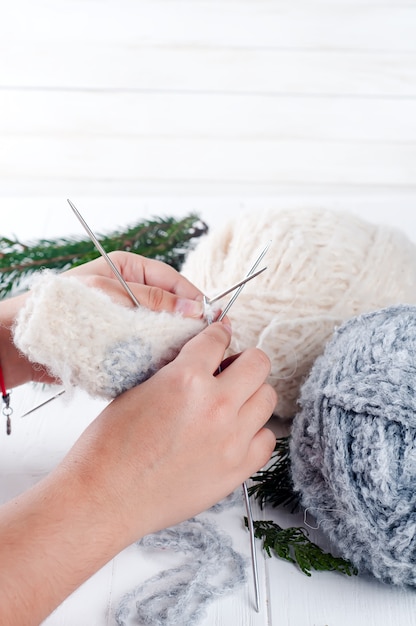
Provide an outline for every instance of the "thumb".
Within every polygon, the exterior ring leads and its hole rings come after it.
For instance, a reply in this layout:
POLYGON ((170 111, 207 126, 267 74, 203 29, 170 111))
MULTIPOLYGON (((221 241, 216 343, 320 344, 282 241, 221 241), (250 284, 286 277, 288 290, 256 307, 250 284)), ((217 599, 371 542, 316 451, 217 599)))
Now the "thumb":
POLYGON ((216 322, 208 326, 185 344, 176 360, 185 359, 187 363, 192 363, 195 370, 207 371, 211 374, 217 371, 219 366, 224 358, 224 354, 230 343, 231 337, 231 329, 227 319, 226 323, 216 322))

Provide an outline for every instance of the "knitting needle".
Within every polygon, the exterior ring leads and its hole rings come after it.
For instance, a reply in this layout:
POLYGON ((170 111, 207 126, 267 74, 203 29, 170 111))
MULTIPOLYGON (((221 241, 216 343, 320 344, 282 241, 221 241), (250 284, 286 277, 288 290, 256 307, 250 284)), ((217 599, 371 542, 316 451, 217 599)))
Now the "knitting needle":
POLYGON ((253 517, 249 497, 248 490, 246 481, 242 486, 247 515, 248 527, 250 539, 251 558, 252 564, 253 578, 255 591, 256 607, 256 612, 259 612, 260 608, 259 579, 258 574, 257 559, 255 543, 255 535, 253 517))
POLYGON ((211 304, 219 300, 233 291, 239 287, 243 286, 249 281, 256 277, 268 268, 263 266, 263 268, 252 274, 246 277, 232 286, 226 290, 218 294, 212 298, 206 298, 206 304, 211 304))
MULTIPOLYGON (((250 280, 256 277, 260 274, 267 269, 267 266, 248 276, 242 280, 238 282, 231 287, 224 291, 209 299, 205 297, 204 302, 205 305, 211 304, 222 298, 239 287, 244 285, 250 280)), ((37 405, 19 417, 23 418, 27 416, 51 402, 65 393, 65 390, 62 390, 50 398, 37 405)), ((75 214, 82 219, 83 219, 75 207, 71 206, 71 208, 75 209, 75 214)), ((86 231, 90 234, 90 229, 86 231)), ((112 269, 114 267, 110 264, 112 269)))
MULTIPOLYGON (((256 611, 259 612, 260 602, 258 573, 253 520, 246 483, 244 481, 243 486, 243 491, 245 500, 250 538, 250 542, 256 605, 256 611)), ((140 304, 108 255, 82 216, 70 200, 68 200, 69 205, 97 248, 100 253, 107 262, 111 269, 131 298, 136 306, 140 306, 140 304)), ((260 254, 244 279, 232 287, 211 299, 207 302, 211 303, 223 297, 232 291, 237 288, 237 291, 220 316, 219 321, 221 321, 237 298, 248 280, 255 277, 264 271, 266 267, 256 272, 254 272, 265 255, 271 243, 270 241, 260 254)), ((22 417, 26 416, 60 396, 65 391, 63 390, 57 394, 24 414, 22 417)))
MULTIPOLYGON (((240 294, 244 287, 245 281, 237 290, 225 308, 222 312, 218 319, 218 322, 222 320, 228 312, 231 307, 240 294)), ((247 274, 246 278, 250 277, 255 271, 267 252, 271 244, 271 239, 260 254, 247 274)))
POLYGON ((130 288, 109 256, 106 252, 97 238, 84 219, 71 201, 68 198, 68 202, 71 208, 91 239, 102 256, 108 264, 114 274, 128 294, 133 302, 137 307, 140 307, 140 304, 136 297, 133 293, 130 288))
MULTIPOLYGON (((249 533, 253 576, 254 588, 255 592, 256 612, 259 612, 260 608, 260 599, 259 582, 254 528, 253 517, 248 494, 247 484, 246 481, 242 484, 246 509, 249 533)), ((271 245, 271 241, 269 241, 256 260, 248 272, 246 277, 252 276, 271 245)), ((219 317, 219 321, 222 320, 238 297, 244 287, 245 283, 238 288, 238 289, 219 317)))
POLYGON ((19 417, 23 418, 27 416, 51 402, 59 397, 65 393, 65 392, 64 388, 57 393, 53 396, 39 404, 34 407, 19 417))
MULTIPOLYGON (((260 601, 259 582, 257 560, 253 519, 246 481, 242 484, 248 522, 248 527, 250 538, 250 544, 252 565, 256 612, 259 612, 260 608, 260 601)), ((248 280, 243 280, 235 293, 225 308, 219 316, 218 321, 222 320, 238 297, 248 280)), ((245 278, 254 277, 256 269, 268 250, 271 244, 270 240, 261 252, 250 269, 245 278)), ((221 365, 218 369, 219 373, 221 370, 221 365)), ((262 270, 255 274, 258 275, 262 270)))
MULTIPOLYGON (((130 297, 136 306, 140 307, 140 303, 135 296, 113 262, 112 261, 91 229, 72 202, 68 198, 68 202, 71 208, 91 239, 102 256, 106 261, 110 267, 110 268, 130 297)), ((52 397, 34 407, 22 415, 21 418, 23 418, 43 407, 65 393, 65 390, 61 390, 52 397)))
MULTIPOLYGON (((216 300, 237 288, 236 292, 219 317, 219 322, 223 319, 241 292, 247 281, 261 273, 266 267, 256 273, 254 272, 267 252, 271 244, 271 240, 262 251, 252 266, 244 279, 224 293, 220 294, 207 302, 211 303, 216 300)), ((256 603, 256 611, 259 612, 259 586, 257 562, 255 547, 255 541, 253 519, 248 496, 247 486, 244 481, 243 488, 249 526, 250 540, 256 603)), ((121 275, 118 270, 109 257, 94 234, 71 201, 68 198, 68 203, 96 246, 99 251, 130 296, 134 303, 138 306, 140 305, 121 275)))

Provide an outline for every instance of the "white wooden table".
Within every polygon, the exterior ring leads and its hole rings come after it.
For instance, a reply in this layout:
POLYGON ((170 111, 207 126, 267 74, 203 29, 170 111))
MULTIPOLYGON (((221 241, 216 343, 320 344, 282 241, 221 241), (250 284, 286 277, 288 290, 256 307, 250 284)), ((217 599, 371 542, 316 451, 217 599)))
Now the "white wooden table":
MULTIPOLYGON (((368 219, 399 226, 416 241, 416 7, 414 0, 287 0, 106 0, 41 0, 34 4, 28 0, 0 1, 0 235, 16 234, 23 239, 81 233, 65 203, 69 196, 97 231, 102 232, 150 215, 199 213, 212 227, 245 209, 315 206, 351 210, 368 219)), ((211 605, 202 626, 381 626, 409 626, 416 623, 416 592, 385 587, 373 581, 320 573, 307 578, 289 563, 264 557, 258 545, 261 587, 261 612, 254 613, 251 577, 245 587, 211 605)), ((79 393, 68 405, 59 400, 24 420, 17 417, 50 392, 28 385, 13 392, 14 413, 13 437, 0 437, 0 497, 3 501, 31 485, 54 466, 102 405, 79 393)), ((113 612, 123 594, 159 569, 171 566, 180 555, 141 554, 132 546, 101 570, 44 622, 48 626, 113 626, 113 612)), ((215 521, 232 536, 235 548, 249 555, 248 536, 241 523, 243 508, 220 512, 215 521)), ((259 511, 254 503, 254 515, 294 526, 303 521, 280 511, 259 511)))

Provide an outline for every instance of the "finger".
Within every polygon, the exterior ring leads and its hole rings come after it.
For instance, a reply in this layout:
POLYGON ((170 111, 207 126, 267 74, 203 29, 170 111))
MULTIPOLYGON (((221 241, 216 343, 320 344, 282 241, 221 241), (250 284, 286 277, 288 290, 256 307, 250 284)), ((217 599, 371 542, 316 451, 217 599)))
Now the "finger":
POLYGON ((160 287, 145 285, 139 285, 135 283, 127 283, 141 305, 154 311, 166 311, 172 313, 179 313, 185 317, 202 318, 204 312, 203 301, 182 297, 165 290, 160 287))
POLYGON ((276 437, 272 430, 266 427, 259 430, 251 440, 246 460, 246 478, 248 478, 263 468, 267 464, 271 457, 275 448, 276 442, 276 437))
POLYGON ((184 360, 193 366, 197 369, 214 375, 223 359, 224 354, 230 343, 231 333, 229 325, 217 322, 210 325, 184 345, 177 358, 179 360, 184 360))
POLYGON ((154 285, 162 288, 182 297, 193 299, 197 298, 202 299, 203 295, 199 289, 172 267, 158 261, 150 259, 145 259, 144 264, 144 272, 145 278, 144 282, 149 285, 154 285))
MULTIPOLYGON (((152 286, 159 287, 180 297, 191 299, 202 299, 202 292, 172 267, 160 261, 150 259, 134 253, 122 251, 114 251, 109 253, 111 260, 117 268, 125 280, 130 283, 145 284, 152 286)), ((110 267, 104 258, 99 257, 91 261, 83 264, 65 272, 65 274, 82 276, 97 275, 109 278, 114 278, 114 275, 110 267)))
POLYGON ((118 267, 125 280, 157 287, 181 297, 191 299, 202 299, 203 293, 188 280, 172 267, 161 261, 140 256, 133 253, 125 253, 118 251, 110 254, 113 261, 118 267))
POLYGON ((239 425, 249 436, 252 435, 267 423, 273 414, 277 403, 277 395, 271 384, 263 383, 248 399, 241 407, 239 411, 239 425))
POLYGON ((252 396, 259 387, 263 384, 270 372, 270 361, 266 354, 261 350, 254 348, 250 348, 245 351, 227 367, 224 371, 219 374, 218 379, 223 380, 224 385, 233 389, 233 398, 239 407, 252 396))
MULTIPOLYGON (((179 313, 185 317, 200 318, 203 316, 203 302, 189 299, 177 296, 158 287, 137 284, 128 282, 128 285, 133 294, 140 304, 142 306, 155 311, 165 311, 173 313, 179 313)), ((127 307, 135 307, 136 305, 127 292, 119 282, 113 278, 100 275, 94 275, 92 276, 79 276, 77 277, 90 287, 103 291, 115 302, 127 307)))

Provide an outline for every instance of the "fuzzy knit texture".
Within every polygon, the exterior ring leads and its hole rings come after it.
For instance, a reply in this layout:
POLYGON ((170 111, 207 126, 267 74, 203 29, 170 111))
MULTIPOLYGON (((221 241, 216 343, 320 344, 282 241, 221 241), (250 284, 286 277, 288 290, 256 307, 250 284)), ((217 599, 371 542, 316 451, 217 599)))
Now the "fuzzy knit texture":
POLYGON ((302 504, 317 521, 319 526, 328 536, 342 556, 350 560, 361 573, 369 573, 384 582, 406 586, 416 586, 416 306, 401 305, 354 317, 337 330, 322 355, 317 359, 301 391, 301 408, 293 423, 290 449, 294 486, 301 496, 302 504))
POLYGON ((275 413, 285 418, 293 417, 296 412, 300 386, 337 326, 355 315, 399 303, 416 304, 416 246, 402 233, 390 227, 367 222, 351 213, 314 208, 295 210, 261 210, 241 215, 214 229, 199 242, 195 250, 189 253, 181 271, 206 294, 211 296, 239 280, 248 270, 263 247, 271 240, 271 246, 263 261, 268 269, 246 286, 228 314, 234 330, 229 352, 234 353, 255 345, 263 349, 271 359, 272 369, 269 381, 275 388, 279 397, 275 413))
POLYGON ((183 562, 176 567, 162 571, 130 591, 123 596, 115 613, 115 620, 118 626, 126 626, 131 623, 150 626, 190 626, 199 623, 205 616, 208 605, 215 600, 234 591, 246 581, 247 559, 233 549, 231 538, 223 532, 211 521, 198 517, 183 522, 177 526, 147 536, 137 543, 140 550, 168 550, 185 554, 183 562))
POLYGON ((77 385, 92 396, 109 399, 147 379, 167 363, 173 360, 186 342, 204 328, 206 322, 164 312, 155 312, 143 307, 131 309, 115 303, 103 291, 86 286, 78 279, 45 271, 32 283, 31 294, 20 313, 14 327, 14 340, 17 347, 32 361, 44 365, 53 376, 61 381, 68 392, 77 385))

